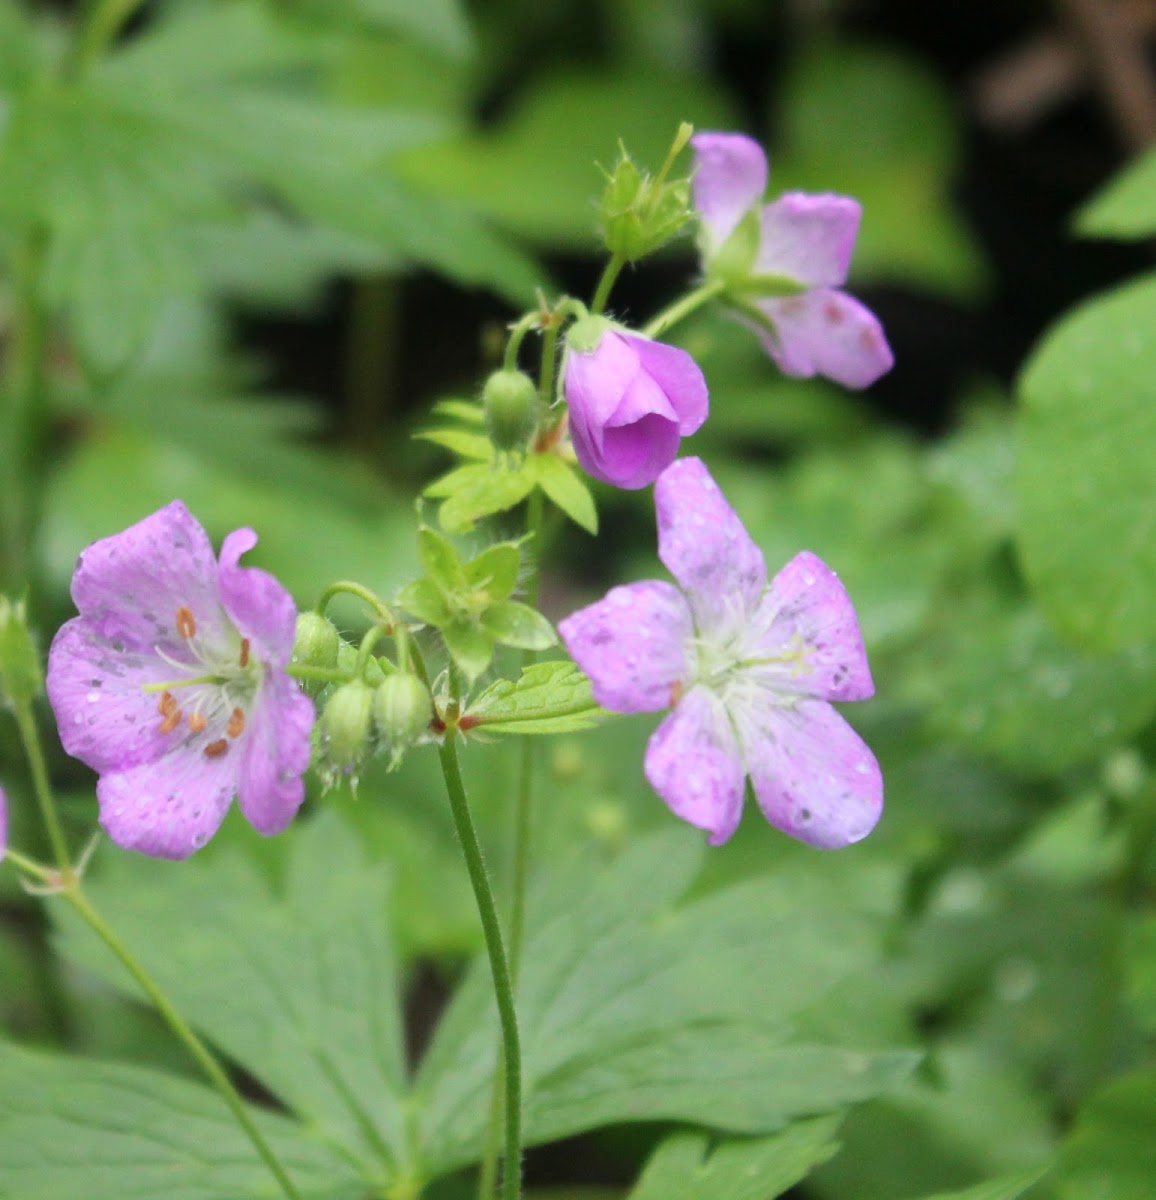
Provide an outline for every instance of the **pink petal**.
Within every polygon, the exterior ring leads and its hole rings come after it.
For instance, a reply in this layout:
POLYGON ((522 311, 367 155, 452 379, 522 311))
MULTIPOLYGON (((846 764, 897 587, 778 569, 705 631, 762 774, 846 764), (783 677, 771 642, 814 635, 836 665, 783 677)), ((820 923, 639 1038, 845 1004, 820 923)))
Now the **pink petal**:
POLYGON ((704 687, 695 687, 687 692, 650 738, 645 757, 645 773, 650 784, 677 816, 711 833, 710 844, 722 844, 733 834, 741 817, 744 789, 744 766, 729 720, 718 698, 704 687))
POLYGON ((688 594, 701 628, 710 628, 754 610, 766 582, 765 560, 700 459, 690 456, 676 461, 658 477, 655 492, 660 558, 688 594))
POLYGON ((755 264, 756 273, 781 275, 812 287, 829 287, 841 285, 846 279, 861 217, 861 206, 853 199, 832 194, 811 194, 791 191, 762 209, 760 242, 755 264))
POLYGON ((101 775, 97 788, 101 823, 114 842, 123 847, 157 857, 182 860, 203 846, 217 831, 236 791, 239 762, 236 745, 230 745, 224 754, 212 759, 196 748, 181 748, 129 770, 101 775))
POLYGON ((576 433, 601 454, 603 428, 615 412, 627 390, 641 371, 638 356, 626 340, 613 331, 607 331, 593 351, 577 351, 567 348, 564 369, 564 390, 568 408, 572 434, 576 433))
POLYGON ((695 160, 692 188, 694 206, 701 215, 712 254, 726 241, 744 215, 763 197, 768 177, 767 160, 762 148, 757 142, 743 134, 704 132, 690 138, 695 160))
POLYGON ((177 609, 189 608, 199 629, 215 639, 225 628, 217 593, 217 564, 207 533, 179 500, 172 503, 120 533, 95 542, 80 553, 70 589, 78 610, 109 642, 120 642, 129 649, 150 650, 156 645, 180 647, 176 626, 177 609))
POLYGON ((787 563, 774 578, 752 622, 757 650, 770 656, 784 649, 797 649, 802 655, 799 671, 789 682, 801 694, 828 701, 850 701, 867 699, 875 693, 859 623, 852 602, 837 575, 817 556, 806 550, 787 563))
POLYGON ((817 288, 801 295, 759 301, 759 306, 775 325, 775 336, 760 331, 768 352, 785 375, 804 378, 822 375, 851 388, 865 388, 891 368, 894 360, 879 322, 867 308, 842 291, 817 288))
POLYGON ((579 438, 572 436, 576 455, 584 470, 594 478, 623 489, 632 490, 649 486, 677 455, 680 438, 677 422, 653 413, 624 425, 609 424, 603 429, 602 450, 599 455, 588 451, 579 438))
POLYGON ((99 772, 131 768, 159 757, 171 747, 177 734, 159 732, 163 718, 158 709, 159 693, 142 691, 144 685, 168 682, 176 673, 173 667, 151 651, 121 649, 99 634, 87 617, 71 619, 57 632, 49 652, 46 686, 65 751, 99 772))
POLYGON ((768 822, 789 835, 821 849, 841 848, 865 838, 875 826, 882 812, 883 794, 882 775, 873 754, 851 727, 828 703, 809 699, 791 707, 773 707, 747 713, 742 725, 743 750, 758 802, 768 822))
POLYGON ((677 417, 679 433, 688 437, 699 429, 708 416, 709 396, 704 375, 693 356, 680 348, 646 338, 623 335, 638 356, 643 370, 656 382, 668 399, 677 417))
POLYGON ((243 528, 231 533, 225 538, 221 548, 219 580, 220 596, 225 609, 241 636, 250 640, 252 653, 260 661, 279 668, 288 663, 294 645, 297 613, 296 605, 287 590, 270 574, 258 568, 239 567, 240 556, 256 545, 257 536, 251 529, 243 528))
POLYGON ((304 783, 301 777, 309 765, 311 753, 310 737, 315 715, 313 702, 302 693, 291 678, 279 672, 273 672, 265 679, 259 698, 249 713, 243 740, 237 747, 241 752, 238 804, 248 821, 261 834, 269 836, 282 832, 294 818, 304 798, 304 783))
POLYGON ((590 677, 596 702, 608 710, 626 713, 657 711, 671 706, 673 689, 687 678, 686 648, 692 633, 691 615, 685 599, 675 586, 661 581, 649 581, 613 588, 601 601, 575 612, 558 624, 559 634, 578 666, 590 677))

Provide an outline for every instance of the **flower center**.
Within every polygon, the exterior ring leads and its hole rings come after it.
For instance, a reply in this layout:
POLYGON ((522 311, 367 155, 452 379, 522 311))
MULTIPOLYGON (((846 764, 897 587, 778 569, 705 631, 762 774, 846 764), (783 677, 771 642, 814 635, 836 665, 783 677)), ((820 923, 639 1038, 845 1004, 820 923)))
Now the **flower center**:
POLYGON ((252 657, 249 639, 240 637, 230 625, 224 632, 202 632, 191 609, 183 604, 175 613, 174 624, 179 641, 176 649, 155 647, 157 655, 177 673, 162 684, 147 685, 146 690, 160 692, 157 707, 159 732, 166 735, 182 731, 187 743, 202 741, 202 753, 209 758, 221 757, 246 730, 247 712, 261 684, 262 668, 252 657))

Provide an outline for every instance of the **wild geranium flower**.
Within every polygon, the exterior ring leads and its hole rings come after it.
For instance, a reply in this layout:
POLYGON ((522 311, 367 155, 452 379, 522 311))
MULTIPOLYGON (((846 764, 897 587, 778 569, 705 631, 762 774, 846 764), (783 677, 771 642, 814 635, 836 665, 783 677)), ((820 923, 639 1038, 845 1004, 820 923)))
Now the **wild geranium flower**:
POLYGON ((296 608, 288 592, 266 571, 237 565, 258 538, 245 527, 225 537, 218 562, 206 532, 178 500, 123 532, 94 543, 80 554, 70 590, 80 615, 59 630, 49 652, 47 688, 65 749, 97 771, 101 824, 117 844, 154 856, 179 859, 197 850, 217 831, 235 795, 248 822, 261 834, 277 834, 290 823, 304 797, 302 774, 309 763, 314 706, 285 672, 294 644, 296 608))
POLYGON ((687 351, 614 327, 605 318, 591 317, 577 321, 568 333, 563 378, 572 440, 579 463, 590 476, 626 490, 647 487, 675 459, 681 438, 697 431, 708 414, 708 390, 701 370, 687 351))
POLYGON ((558 629, 573 658, 592 681, 594 698, 604 707, 623 714, 673 708, 649 740, 644 767, 650 784, 679 817, 709 832, 712 845, 727 841, 739 824, 747 775, 765 817, 781 831, 820 848, 838 848, 864 838, 876 824, 882 808, 882 777, 872 753, 829 702, 870 698, 874 689, 856 614, 838 577, 812 552, 798 554, 767 584, 765 560, 699 458, 681 458, 661 474, 655 488, 660 557, 679 584, 651 580, 614 588, 602 600, 563 619, 558 629))
POLYGON ((797 377, 826 376, 850 388, 865 388, 892 367, 894 359, 877 317, 840 288, 846 279, 862 211, 855 199, 832 194, 787 193, 759 208, 768 181, 768 164, 761 145, 743 134, 706 132, 691 138, 695 159, 692 200, 701 217, 703 254, 707 273, 724 277, 741 313, 746 310, 772 359, 786 375, 797 377))

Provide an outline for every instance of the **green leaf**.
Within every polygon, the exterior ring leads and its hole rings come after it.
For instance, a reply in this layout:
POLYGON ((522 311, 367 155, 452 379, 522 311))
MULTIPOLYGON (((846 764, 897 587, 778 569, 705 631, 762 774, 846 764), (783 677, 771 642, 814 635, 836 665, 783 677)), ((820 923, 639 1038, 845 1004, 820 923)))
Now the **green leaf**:
POLYGON ((483 589, 494 602, 504 600, 515 590, 522 561, 521 551, 516 543, 504 542, 489 547, 466 564, 465 571, 468 586, 472 589, 483 589))
POLYGON ((420 621, 440 629, 451 621, 451 612, 442 592, 436 584, 426 578, 412 582, 402 588, 396 597, 398 605, 417 617, 420 621))
POLYGON ((650 1159, 640 1179, 626 1200, 772 1200, 803 1179, 812 1167, 834 1155, 839 1147, 834 1135, 839 1123, 838 1118, 822 1118, 798 1123, 771 1137, 720 1143, 712 1149, 708 1138, 696 1133, 682 1133, 666 1140, 650 1159))
POLYGON ((487 463, 494 459, 494 447, 486 435, 450 429, 424 431, 414 435, 421 439, 445 447, 461 457, 487 463))
POLYGON ((524 734, 573 732, 590 727, 607 714, 593 701, 589 680, 572 661, 560 660, 533 664, 526 668, 517 681, 503 679, 494 683, 473 701, 467 714, 489 732, 506 732, 524 734))
POLYGON ((484 410, 481 404, 471 400, 443 399, 434 403, 433 410, 435 414, 455 419, 471 425, 481 426, 485 423, 484 410))
POLYGON ((458 620, 439 627, 447 648, 455 662, 471 682, 485 671, 493 657, 494 647, 491 637, 474 623, 458 620))
POLYGON ((1156 1032, 1156 914, 1134 918, 1128 937, 1127 970, 1127 990, 1131 1007, 1139 1024, 1150 1033, 1156 1032))
POLYGON ((306 0, 302 6, 309 15, 341 25, 347 24, 351 18, 359 18, 371 27, 422 43, 443 54, 455 58, 465 57, 471 46, 469 25, 459 0, 424 0, 420 5, 408 0, 306 0))
POLYGON ((527 460, 528 467, 537 483, 549 499, 577 524, 591 534, 598 534, 598 516, 592 495, 585 481, 576 469, 554 454, 531 455, 527 460))
POLYGON ((506 600, 493 605, 484 611, 481 618, 482 625, 486 632, 500 644, 528 650, 545 650, 557 643, 557 636, 552 625, 544 616, 528 606, 518 602, 506 600))
MULTIPOLYGON (((176 874, 160 862, 129 856, 110 857, 91 886, 93 901, 190 1022, 359 1167, 368 1179, 408 1162, 405 1104, 405 1062, 397 984, 385 919, 387 882, 380 866, 367 865, 356 842, 336 818, 324 816, 283 836, 290 853, 283 896, 246 859, 230 851, 191 861, 176 874)), ((136 986, 77 917, 66 911, 60 918, 64 952, 128 994, 137 995, 136 986)))
POLYGON ((1156 150, 1149 149, 1140 154, 1080 208, 1076 215, 1074 225, 1076 232, 1084 236, 1123 239, 1147 238, 1156 232, 1156 150))
MULTIPOLYGON (((68 1196, 89 1200, 155 1200, 158 1195, 180 1196, 182 1200, 266 1200, 280 1192, 270 1173, 218 1094, 205 1087, 149 1070, 28 1051, 0 1041, 0 1071, 6 1084, 0 1092, 0 1195, 27 1200, 58 1200, 68 1196)), ((249 1114, 303 1195, 315 1200, 359 1200, 367 1186, 343 1155, 319 1142, 295 1121, 249 1105, 249 1114)))
POLYGON ((421 527, 418 532, 418 547, 420 560, 429 579, 446 593, 455 594, 464 591, 467 586, 466 573, 460 556, 450 541, 440 533, 428 527, 421 527))
POLYGON ((1019 545, 1027 575, 1045 612, 1067 638, 1089 649, 1112 650, 1156 637, 1156 495, 1150 483, 1156 456, 1156 343, 1145 334, 1156 322, 1156 276, 1150 275, 1083 304, 1052 328, 1030 361, 1021 380, 1020 448, 1016 483, 1020 510, 1019 545))
MULTIPOLYGON (((635 842, 607 867, 596 873, 588 856, 552 868, 526 909, 538 923, 528 933, 518 994, 524 1056, 527 1137, 532 1144, 618 1121, 672 1119, 749 1133, 774 1131, 795 1116, 819 1113, 891 1087, 911 1070, 917 1054, 860 1052, 801 1040, 792 1033, 791 1018, 816 1005, 833 984, 870 969, 877 956, 874 921, 849 913, 813 873, 786 870, 674 907, 689 886, 702 856, 700 834, 679 830, 635 842)), ((450 1005, 419 1073, 415 1103, 419 1136, 430 1159, 446 1167, 469 1161, 484 1139, 497 1041, 494 1009, 484 964, 479 963, 450 1005)))
POLYGON ((1156 1175, 1156 1146, 1150 1134, 1156 1124, 1156 1070, 1134 1071, 1110 1083, 1088 1101, 1078 1115, 1074 1132, 1062 1149, 1057 1174, 1057 1194, 1064 1200, 1149 1200, 1156 1175))
POLYGON ((1037 1168, 1033 1168, 961 1190, 927 1196, 923 1200, 1015 1200, 1026 1192, 1043 1177, 1049 1168, 1045 1165, 1037 1168))
POLYGON ((439 508, 439 523, 449 533, 467 532, 482 518, 513 507, 524 499, 535 485, 525 469, 514 469, 497 464, 473 464, 454 470, 425 489, 425 495, 448 497, 439 508))

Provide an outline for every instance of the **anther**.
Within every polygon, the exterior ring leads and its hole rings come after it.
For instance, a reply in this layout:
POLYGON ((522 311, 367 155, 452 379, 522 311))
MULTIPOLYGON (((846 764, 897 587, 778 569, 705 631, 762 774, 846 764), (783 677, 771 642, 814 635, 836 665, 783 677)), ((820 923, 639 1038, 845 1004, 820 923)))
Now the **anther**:
POLYGON ((176 703, 173 699, 171 709, 165 713, 164 718, 159 727, 160 734, 166 734, 170 733, 177 728, 180 723, 182 716, 181 710, 176 703))
POLYGON ((188 718, 188 724, 190 731, 195 734, 203 731, 207 726, 207 720, 203 714, 199 712, 192 712, 188 718))
POLYGON ((683 695, 685 690, 683 681, 677 681, 671 687, 670 702, 671 707, 677 706, 683 695))
POLYGON ((224 754, 228 748, 228 743, 226 739, 221 738, 205 746, 203 752, 206 757, 215 758, 224 754))
POLYGON ((178 710, 177 702, 171 692, 165 691, 161 695, 158 701, 157 710, 162 717, 167 717, 171 716, 173 712, 178 710))
POLYGON ((250 641, 247 637, 241 640, 239 665, 243 668, 247 667, 250 655, 250 641))
POLYGON ((193 638, 196 633, 196 622, 192 612, 187 606, 181 606, 176 612, 176 626, 179 636, 186 640, 193 638))
POLYGON ((246 721, 245 714, 241 708, 238 707, 233 709, 228 723, 226 727, 226 732, 229 737, 235 739, 239 737, 244 730, 246 721))

